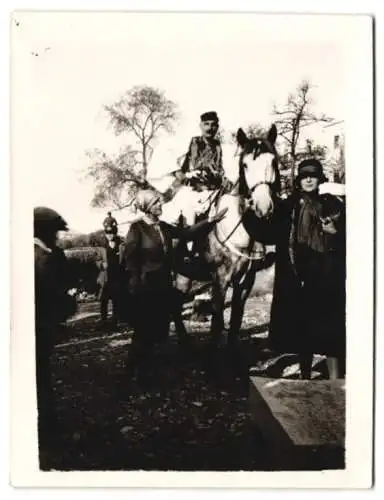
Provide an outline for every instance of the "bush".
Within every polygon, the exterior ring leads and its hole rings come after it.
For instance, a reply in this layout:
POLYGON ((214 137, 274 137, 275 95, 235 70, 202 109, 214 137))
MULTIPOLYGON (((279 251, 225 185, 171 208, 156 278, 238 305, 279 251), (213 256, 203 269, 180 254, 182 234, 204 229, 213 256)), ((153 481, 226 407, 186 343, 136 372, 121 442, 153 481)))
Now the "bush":
POLYGON ((68 259, 69 260, 74 260, 79 261, 83 263, 87 263, 92 262, 96 263, 102 256, 100 247, 86 246, 88 247, 82 247, 66 249, 64 252, 68 259))
POLYGON ((97 261, 101 258, 101 251, 100 247, 84 247, 80 248, 72 248, 64 251, 69 263, 69 271, 71 275, 71 280, 76 288, 81 292, 86 292, 90 294, 95 294, 98 290, 97 280, 100 270, 97 265, 97 261))

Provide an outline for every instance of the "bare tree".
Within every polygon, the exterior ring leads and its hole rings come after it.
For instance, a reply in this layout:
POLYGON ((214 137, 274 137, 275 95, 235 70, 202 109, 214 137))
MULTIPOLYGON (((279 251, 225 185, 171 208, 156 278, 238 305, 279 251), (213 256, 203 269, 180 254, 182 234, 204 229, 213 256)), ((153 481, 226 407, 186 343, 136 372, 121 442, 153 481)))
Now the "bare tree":
POLYGON ((137 153, 129 145, 116 155, 112 157, 97 149, 86 153, 91 162, 86 171, 86 177, 93 179, 95 183, 95 190, 94 195, 91 201, 91 205, 95 207, 102 207, 110 205, 119 210, 131 204, 138 189, 148 187, 148 183, 142 177, 138 172, 140 165, 137 160, 137 153))
POLYGON ((117 209, 121 209, 131 204, 138 189, 149 187, 147 180, 147 169, 153 153, 155 140, 160 136, 161 132, 172 133, 174 124, 178 116, 176 105, 165 97, 164 92, 148 86, 135 86, 114 103, 104 107, 116 135, 126 134, 128 145, 115 155, 111 156, 97 149, 86 153, 90 161, 85 173, 87 178, 92 178, 96 185, 95 193, 91 203, 94 207, 103 207, 110 204, 117 209))
POLYGON ((131 136, 139 147, 139 154, 141 158, 137 161, 141 164, 141 177, 146 180, 148 164, 153 154, 153 142, 163 130, 168 133, 173 133, 173 126, 178 116, 175 103, 166 98, 164 92, 148 86, 135 86, 123 96, 115 103, 103 108, 108 112, 110 122, 117 136, 118 135, 125 133, 131 136))
POLYGON ((314 102, 310 95, 313 87, 308 81, 303 81, 297 88, 295 92, 288 95, 287 102, 280 109, 274 104, 273 113, 275 117, 275 121, 279 134, 285 142, 287 147, 287 160, 289 156, 289 161, 291 169, 291 177, 294 178, 296 162, 299 154, 298 147, 300 134, 303 127, 316 123, 322 122, 326 123, 333 120, 324 114, 316 114, 310 109, 314 102))

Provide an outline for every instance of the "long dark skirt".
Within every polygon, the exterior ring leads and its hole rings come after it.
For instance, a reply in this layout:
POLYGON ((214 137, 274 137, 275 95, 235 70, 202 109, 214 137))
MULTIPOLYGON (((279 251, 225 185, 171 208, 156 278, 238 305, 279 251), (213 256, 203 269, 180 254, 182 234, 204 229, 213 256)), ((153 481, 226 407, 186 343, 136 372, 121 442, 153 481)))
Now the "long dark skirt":
POLYGON ((271 311, 270 340, 274 350, 285 353, 312 354, 321 354, 343 358, 345 354, 345 281, 342 262, 333 255, 297 255, 298 265, 296 271, 292 266, 287 255, 282 255, 276 263, 276 270, 273 301, 271 311))

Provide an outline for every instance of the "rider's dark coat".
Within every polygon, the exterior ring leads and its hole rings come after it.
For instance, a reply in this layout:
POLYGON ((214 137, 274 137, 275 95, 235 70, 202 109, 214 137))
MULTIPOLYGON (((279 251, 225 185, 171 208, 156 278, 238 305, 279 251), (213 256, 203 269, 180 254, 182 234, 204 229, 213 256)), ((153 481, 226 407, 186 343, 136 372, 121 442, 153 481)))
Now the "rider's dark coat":
POLYGON ((206 189, 213 190, 220 188, 225 175, 222 160, 222 150, 220 142, 216 139, 208 139, 202 136, 197 136, 192 138, 186 155, 181 168, 183 173, 190 172, 194 170, 198 170, 202 172, 202 176, 200 180, 195 180, 196 188, 201 187, 206 189))

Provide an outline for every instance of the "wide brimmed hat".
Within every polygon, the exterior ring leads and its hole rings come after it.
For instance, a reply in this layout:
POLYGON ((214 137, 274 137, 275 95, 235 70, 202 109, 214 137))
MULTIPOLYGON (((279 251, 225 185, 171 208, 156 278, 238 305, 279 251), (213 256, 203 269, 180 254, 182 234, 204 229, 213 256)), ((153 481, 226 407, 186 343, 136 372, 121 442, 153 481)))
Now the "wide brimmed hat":
POLYGON ((52 209, 47 207, 42 206, 40 207, 34 207, 34 231, 50 231, 54 232, 61 231, 69 231, 67 223, 59 213, 52 209))
POLYGON ((219 120, 217 113, 214 111, 208 111, 210 112, 206 112, 201 115, 200 118, 202 122, 207 121, 214 121, 218 122, 219 120))
POLYGON ((314 158, 304 160, 300 163, 298 167, 298 171, 297 180, 301 179, 308 176, 312 176, 318 178, 320 182, 324 182, 328 181, 323 172, 323 167, 320 161, 314 158))

